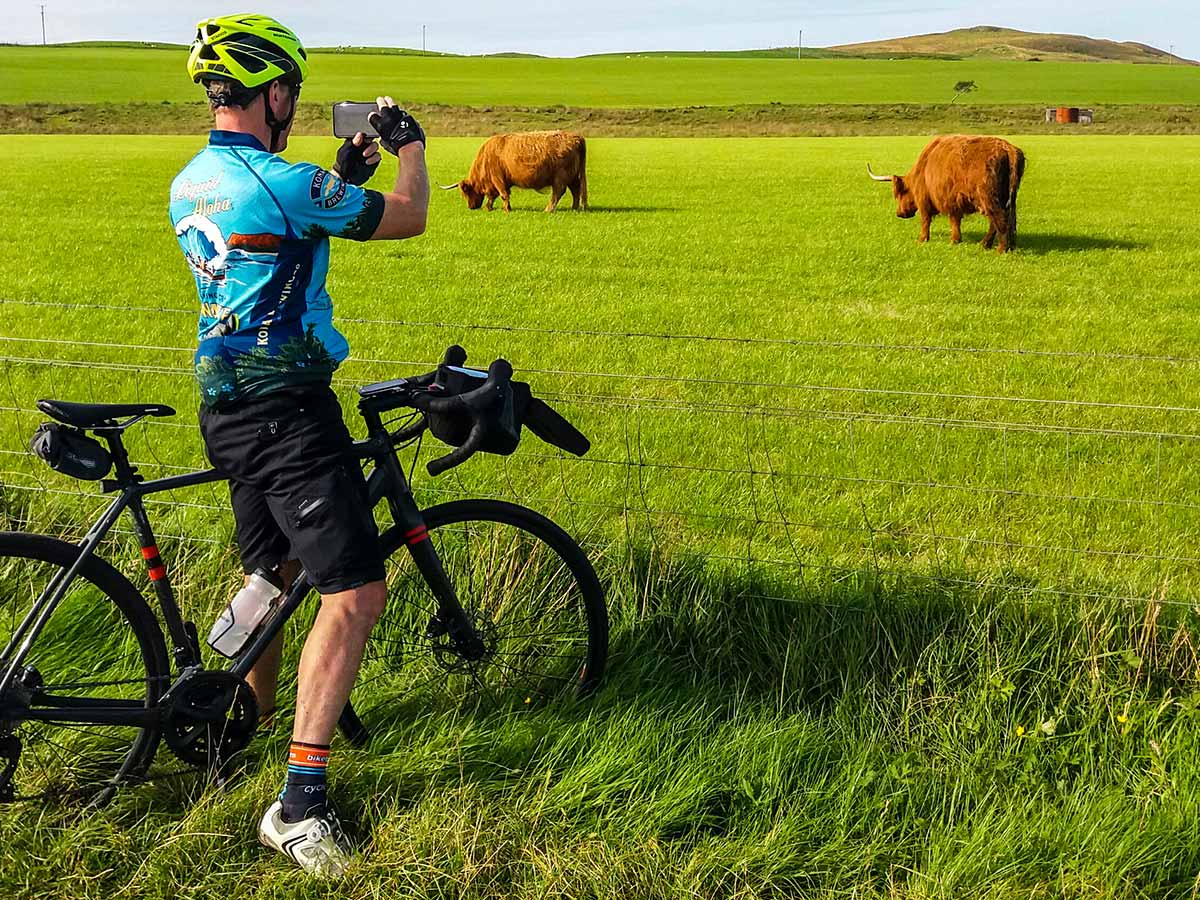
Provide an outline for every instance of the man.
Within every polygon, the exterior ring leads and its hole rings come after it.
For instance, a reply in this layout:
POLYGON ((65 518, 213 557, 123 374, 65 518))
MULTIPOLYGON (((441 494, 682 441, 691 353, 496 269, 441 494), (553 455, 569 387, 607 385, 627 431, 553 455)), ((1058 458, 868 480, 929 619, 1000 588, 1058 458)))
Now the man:
MULTIPOLYGON (((325 286, 331 236, 361 240, 397 240, 424 232, 429 194, 422 129, 386 96, 370 118, 383 146, 399 160, 395 186, 389 194, 360 188, 381 161, 377 145, 360 134, 342 144, 333 172, 311 164, 290 164, 276 155, 286 148, 308 62, 299 38, 275 20, 255 14, 202 20, 188 62, 189 75, 204 86, 216 122, 208 143, 172 183, 170 215, 199 292, 200 313, 195 367, 201 390, 200 424, 209 459, 228 478, 244 571, 275 570, 286 583, 302 566, 321 595, 321 607, 300 659, 295 720, 285 787, 261 820, 259 838, 314 873, 340 875, 348 859, 348 845, 324 788, 331 736, 358 672, 366 639, 386 604, 384 566, 360 468, 331 383, 332 373, 349 352, 346 340, 333 326, 331 301, 325 286)), ((263 710, 273 711, 280 650, 277 640, 248 678, 263 710)))

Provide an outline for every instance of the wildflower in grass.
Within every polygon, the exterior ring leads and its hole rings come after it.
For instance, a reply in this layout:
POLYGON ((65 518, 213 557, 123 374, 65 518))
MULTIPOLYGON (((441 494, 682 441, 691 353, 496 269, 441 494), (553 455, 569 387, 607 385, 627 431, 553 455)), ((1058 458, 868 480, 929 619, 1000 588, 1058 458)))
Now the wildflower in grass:
POLYGON ((1016 737, 1023 737, 1025 734, 1025 730, 1023 726, 1017 724, 1015 731, 1016 737))

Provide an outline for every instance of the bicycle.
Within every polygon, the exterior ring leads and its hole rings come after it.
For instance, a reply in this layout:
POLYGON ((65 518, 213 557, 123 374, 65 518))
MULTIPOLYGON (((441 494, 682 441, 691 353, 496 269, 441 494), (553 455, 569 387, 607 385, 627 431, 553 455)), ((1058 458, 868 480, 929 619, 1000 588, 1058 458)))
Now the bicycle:
MULTIPOLYGON (((13 608, 0 624, 0 802, 58 798, 104 804, 123 785, 145 781, 161 742, 191 768, 218 774, 244 751, 256 731, 259 707, 244 677, 312 590, 303 571, 226 668, 205 668, 196 626, 182 616, 143 501, 146 496, 223 480, 211 469, 146 481, 130 461, 121 435, 138 421, 175 414, 163 404, 92 404, 41 399, 37 407, 61 424, 40 426, 56 437, 57 469, 101 484, 102 493, 117 495, 77 545, 46 535, 0 532, 0 609, 13 608), (159 607, 162 625, 137 587, 94 551, 126 510, 130 515, 159 607)), ((486 373, 463 368, 466 352, 452 346, 436 372, 359 387, 358 408, 368 435, 353 446, 367 474, 370 509, 386 504, 394 523, 379 536, 388 566, 388 606, 370 639, 358 680, 339 722, 340 731, 357 746, 371 737, 356 708, 387 701, 381 680, 419 700, 426 688, 444 691, 459 702, 523 708, 567 695, 587 696, 601 679, 607 658, 608 622, 603 589, 583 550, 558 525, 531 509, 496 499, 463 499, 419 509, 399 453, 415 443, 414 467, 426 428, 459 446, 425 467, 434 476, 462 463, 479 451, 512 453, 524 424, 544 439, 577 453, 586 452, 588 440, 519 383, 504 360, 496 360, 486 373), (383 416, 396 410, 407 410, 407 420, 395 431, 383 416)))

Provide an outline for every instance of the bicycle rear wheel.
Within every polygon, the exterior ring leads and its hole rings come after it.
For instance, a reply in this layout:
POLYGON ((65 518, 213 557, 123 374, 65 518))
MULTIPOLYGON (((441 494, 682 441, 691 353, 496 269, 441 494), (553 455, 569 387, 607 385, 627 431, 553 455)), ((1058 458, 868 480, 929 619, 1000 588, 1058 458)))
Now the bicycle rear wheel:
POLYGON ((602 588, 586 555, 560 527, 532 510, 502 501, 462 500, 423 510, 428 533, 460 602, 487 647, 483 659, 468 661, 451 649, 447 638, 428 633, 438 604, 409 556, 398 527, 382 535, 388 570, 388 605, 369 640, 352 698, 355 708, 368 719, 397 712, 397 701, 418 710, 439 701, 496 708, 531 708, 559 698, 583 696, 595 688, 603 673, 608 650, 608 621, 602 588))
MULTIPOLYGON (((83 724, 69 721, 71 707, 122 705, 132 708, 153 708, 169 682, 169 666, 162 632, 148 605, 128 580, 102 559, 91 557, 33 643, 16 683, 0 699, 0 802, 38 799, 106 803, 122 781, 145 772, 152 761, 161 735, 157 726, 83 724), (63 711, 64 721, 25 719, 28 707, 63 711)), ((0 654, 30 608, 55 575, 75 561, 80 550, 74 545, 48 536, 0 532, 0 654)), ((0 673, 9 668, 6 660, 0 659, 0 673)))

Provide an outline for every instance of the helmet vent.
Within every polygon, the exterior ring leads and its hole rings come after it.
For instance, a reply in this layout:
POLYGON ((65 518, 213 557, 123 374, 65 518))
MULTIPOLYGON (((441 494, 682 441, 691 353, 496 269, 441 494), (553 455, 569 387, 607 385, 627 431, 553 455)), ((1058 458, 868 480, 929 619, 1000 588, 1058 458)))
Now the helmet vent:
POLYGON ((244 51, 244 49, 226 44, 226 51, 230 57, 245 69, 248 73, 255 74, 264 70, 268 67, 268 61, 244 51))

